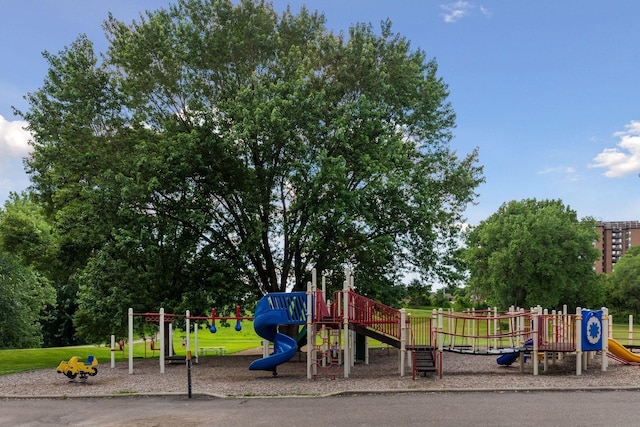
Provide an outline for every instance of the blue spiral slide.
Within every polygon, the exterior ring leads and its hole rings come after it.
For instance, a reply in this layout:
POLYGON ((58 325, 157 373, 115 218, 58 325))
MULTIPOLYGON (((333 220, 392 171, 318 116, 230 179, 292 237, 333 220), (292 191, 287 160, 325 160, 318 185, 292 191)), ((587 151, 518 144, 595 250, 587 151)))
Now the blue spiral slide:
POLYGON ((277 366, 287 362, 296 354, 298 347, 296 340, 289 336, 278 332, 278 325, 306 324, 306 295, 303 291, 293 293, 271 293, 264 296, 258 303, 254 316, 254 329, 259 336, 274 343, 274 352, 267 357, 253 361, 249 366, 249 370, 261 370, 270 371, 277 376, 277 366))
MULTIPOLYGON (((498 365, 508 366, 512 365, 521 355, 521 349, 524 349, 524 347, 520 348, 516 348, 514 352, 501 355, 497 360, 498 365)), ((525 347, 532 346, 533 344, 533 339, 529 338, 524 344, 525 347)), ((527 356, 525 353, 525 362, 527 356)))
POLYGON ((515 353, 510 353, 504 354, 497 358, 497 364, 505 366, 509 366, 513 364, 519 357, 520 356, 520 352, 513 352, 515 353))

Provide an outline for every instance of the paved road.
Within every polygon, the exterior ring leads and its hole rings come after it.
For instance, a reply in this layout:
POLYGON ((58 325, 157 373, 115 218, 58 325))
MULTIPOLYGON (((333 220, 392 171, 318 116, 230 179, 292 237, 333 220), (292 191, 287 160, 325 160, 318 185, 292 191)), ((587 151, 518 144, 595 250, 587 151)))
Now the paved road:
POLYGON ((640 425, 640 416, 636 406, 640 398, 640 391, 629 391, 557 392, 450 393, 430 393, 346 396, 327 398, 216 399, 173 397, 131 397, 95 399, 41 400, 0 400, 0 426, 174 426, 178 425, 201 426, 321 426, 334 425, 367 426, 415 425, 460 426, 502 426, 537 427, 549 425, 575 426, 592 425, 618 427, 640 425))

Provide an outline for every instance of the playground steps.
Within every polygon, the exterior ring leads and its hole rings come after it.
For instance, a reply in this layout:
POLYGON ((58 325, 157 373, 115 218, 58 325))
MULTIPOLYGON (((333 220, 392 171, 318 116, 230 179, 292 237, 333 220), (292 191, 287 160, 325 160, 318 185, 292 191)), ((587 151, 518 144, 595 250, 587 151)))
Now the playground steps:
POLYGON ((434 356, 434 348, 431 346, 412 346, 413 361, 413 365, 414 377, 418 374, 422 373, 426 375, 427 372, 436 372, 436 366, 434 356))

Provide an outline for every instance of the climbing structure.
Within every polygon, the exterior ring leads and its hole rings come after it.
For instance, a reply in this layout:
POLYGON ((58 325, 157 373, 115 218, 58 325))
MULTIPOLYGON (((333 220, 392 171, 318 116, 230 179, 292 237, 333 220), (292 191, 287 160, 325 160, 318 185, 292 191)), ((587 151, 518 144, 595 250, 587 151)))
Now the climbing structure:
POLYGON ((397 348, 401 349, 401 376, 404 372, 407 344, 411 342, 404 311, 395 309, 360 295, 352 290, 353 277, 348 270, 346 280, 342 291, 337 291, 331 303, 327 304, 325 297, 325 290, 318 290, 315 284, 315 273, 306 293, 299 292, 289 293, 273 293, 265 295, 258 305, 255 315, 254 326, 258 335, 274 343, 273 352, 252 363, 249 369, 275 372, 278 365, 287 361, 295 355, 298 345, 293 338, 277 332, 278 325, 289 324, 305 324, 307 349, 308 378, 315 378, 322 374, 335 379, 339 365, 344 368, 344 377, 348 378, 355 355, 354 346, 343 343, 353 343, 356 336, 369 337, 397 348))
MULTIPOLYGON (((568 352, 578 353, 576 375, 581 374, 584 353, 606 350, 607 314, 578 308, 575 315, 568 314, 566 310, 549 312, 538 307, 527 310, 513 308, 505 313, 499 313, 497 309, 471 310, 461 313, 441 310, 433 312, 431 317, 410 317, 404 309, 395 309, 355 293, 352 273, 346 269, 343 289, 334 293, 331 303, 327 302, 325 289, 317 290, 315 270, 306 293, 267 294, 259 303, 255 318, 255 327, 259 335, 274 343, 274 352, 251 364, 251 369, 260 369, 275 372, 276 366, 289 360, 303 343, 307 343, 307 378, 322 376, 336 377, 339 365, 343 367, 344 377, 348 379, 361 338, 368 337, 399 349, 399 375, 404 376, 406 367, 411 367, 414 376, 434 371, 441 377, 443 353, 447 351, 479 355, 510 355, 503 364, 513 363, 522 353, 530 353, 535 361, 540 354, 546 371, 549 356, 553 361, 568 352), (305 324, 306 339, 297 341, 276 331, 279 324, 305 324)), ((606 351, 603 351, 603 369, 606 369, 606 351)), ((533 366, 533 374, 538 375, 538 363, 533 366)), ((366 347, 362 358, 367 362, 366 347)))

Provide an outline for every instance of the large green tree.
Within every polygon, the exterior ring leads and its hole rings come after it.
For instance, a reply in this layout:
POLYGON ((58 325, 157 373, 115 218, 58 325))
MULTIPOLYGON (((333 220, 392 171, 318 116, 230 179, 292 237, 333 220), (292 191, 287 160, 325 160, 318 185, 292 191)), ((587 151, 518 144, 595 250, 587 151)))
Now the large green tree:
POLYGON ((615 265, 611 277, 611 282, 613 293, 609 298, 622 306, 621 308, 629 310, 636 316, 640 311, 640 246, 630 248, 618 261, 615 265))
POLYGON ((58 346, 76 344, 76 339, 71 315, 77 310, 77 282, 74 276, 77 264, 74 260, 76 253, 73 246, 69 247, 67 237, 62 238, 55 231, 41 206, 25 193, 20 195, 13 193, 5 204, 4 209, 0 217, 0 248, 9 254, 18 265, 30 270, 44 283, 55 288, 56 303, 47 308, 47 313, 41 320, 43 344, 47 346, 58 346))
POLYGON ((378 33, 370 25, 356 24, 344 35, 327 30, 323 16, 304 9, 277 14, 269 3, 245 0, 235 4, 227 0, 185 0, 128 25, 110 16, 104 26, 111 46, 98 63, 90 41, 82 36, 58 55, 45 54, 51 66, 43 88, 28 95, 30 109, 22 114, 34 135, 34 151, 28 163, 34 189, 82 260, 81 314, 85 321, 93 314, 95 327, 109 318, 96 318, 93 299, 109 305, 198 304, 304 287, 311 267, 338 273, 347 265, 356 268, 359 291, 390 300, 399 295, 391 286, 405 270, 449 278, 456 273, 452 249, 457 245, 463 213, 482 178, 476 151, 460 158, 449 146, 455 115, 447 99, 447 86, 437 74, 437 64, 384 23, 378 33))
POLYGON ((472 291, 502 308, 506 308, 512 305, 526 308, 538 305, 548 308, 561 308, 564 303, 573 308, 577 306, 600 306, 602 296, 592 267, 599 255, 592 243, 598 238, 593 219, 579 220, 575 211, 558 200, 545 200, 527 199, 503 204, 496 212, 470 231, 467 237, 465 256, 470 274, 469 284, 472 291))
POLYGON ((54 320, 55 316, 50 310, 55 306, 56 292, 46 274, 54 247, 47 222, 39 214, 36 205, 24 198, 13 193, 0 211, 0 348, 15 348, 36 347, 49 342, 48 336, 51 329, 46 322, 54 320))

